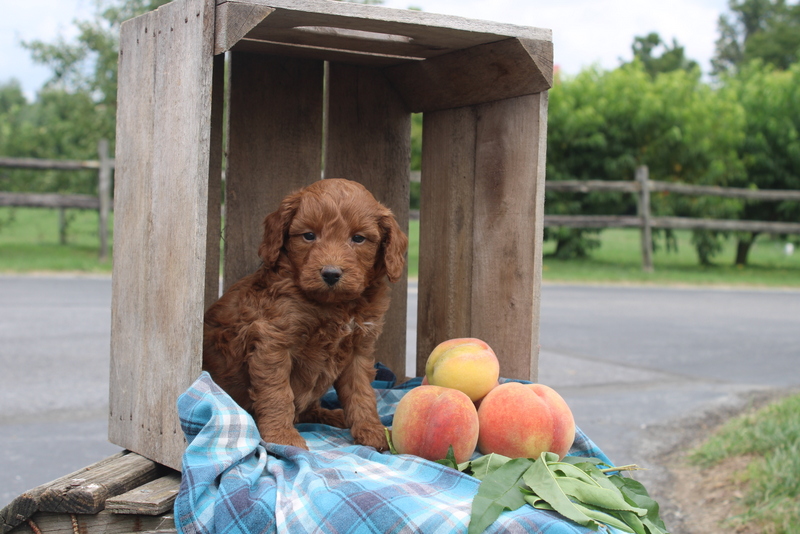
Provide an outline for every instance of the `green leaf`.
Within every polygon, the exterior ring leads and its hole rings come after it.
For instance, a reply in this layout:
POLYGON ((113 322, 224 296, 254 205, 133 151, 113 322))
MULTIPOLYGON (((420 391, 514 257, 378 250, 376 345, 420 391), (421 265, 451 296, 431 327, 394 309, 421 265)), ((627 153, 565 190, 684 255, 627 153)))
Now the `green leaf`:
POLYGON ((506 510, 513 511, 525 504, 525 500, 520 490, 522 477, 532 464, 531 459, 519 458, 508 461, 483 479, 473 500, 470 521, 467 534, 480 534, 498 518, 502 512, 506 510))
POLYGON ((619 488, 623 496, 634 505, 647 510, 647 514, 642 518, 642 522, 650 534, 667 534, 666 526, 661 519, 659 513, 659 506, 657 502, 650 497, 645 487, 639 482, 633 479, 616 475, 608 477, 609 481, 619 488))
POLYGON ((456 461, 454 453, 454 449, 452 445, 450 445, 446 456, 444 459, 436 460, 435 462, 457 470, 459 470, 459 467, 456 461))
MULTIPOLYGON (((545 501, 557 512, 569 519, 583 526, 595 530, 599 529, 599 524, 580 510, 560 488, 555 476, 547 465, 545 452, 541 457, 533 463, 529 469, 523 475, 523 479, 534 494, 545 501)), ((526 501, 530 502, 531 496, 527 496, 526 501)))
POLYGON ((398 455, 398 452, 395 447, 394 447, 390 430, 386 427, 384 427, 385 434, 388 444, 390 453, 394 455, 398 455))
POLYGON ((588 484, 580 480, 568 477, 558 477, 556 480, 561 490, 567 495, 576 499, 584 504, 597 508, 601 508, 609 510, 631 512, 639 516, 645 516, 648 511, 643 508, 637 508, 628 503, 618 489, 611 490, 606 488, 599 487, 596 483, 588 484))
POLYGON ((620 517, 620 513, 616 513, 595 508, 579 503, 574 503, 575 507, 587 516, 598 523, 601 523, 618 529, 624 532, 639 534, 646 534, 636 530, 620 517))
MULTIPOLYGON (((495 453, 490 453, 492 454, 482 456, 468 463, 469 474, 474 477, 483 480, 488 476, 507 463, 511 460, 511 458, 495 453)), ((464 464, 460 464, 459 467, 464 472, 464 464)))
POLYGON ((567 463, 578 466, 585 463, 593 465, 605 465, 604 461, 598 458, 592 457, 570 456, 565 456, 560 462, 567 463))

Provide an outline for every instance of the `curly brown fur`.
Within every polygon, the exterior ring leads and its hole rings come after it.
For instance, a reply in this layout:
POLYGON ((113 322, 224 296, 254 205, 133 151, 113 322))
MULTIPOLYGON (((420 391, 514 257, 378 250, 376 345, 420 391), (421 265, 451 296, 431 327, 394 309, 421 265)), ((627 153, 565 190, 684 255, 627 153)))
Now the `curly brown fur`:
POLYGON ((408 241, 389 209, 378 203, 362 185, 348 180, 324 179, 284 198, 278 210, 264 218, 264 237, 258 251, 263 263, 257 271, 234 284, 205 314, 204 329, 203 368, 245 409, 252 413, 264 441, 307 448, 304 440, 293 426, 297 423, 314 422, 350 429, 356 443, 385 450, 388 445, 378 416, 371 381, 375 378, 373 349, 383 326, 383 317, 390 303, 388 281, 395 282, 403 275, 408 241), (334 385, 343 410, 321 409, 319 398, 334 385))

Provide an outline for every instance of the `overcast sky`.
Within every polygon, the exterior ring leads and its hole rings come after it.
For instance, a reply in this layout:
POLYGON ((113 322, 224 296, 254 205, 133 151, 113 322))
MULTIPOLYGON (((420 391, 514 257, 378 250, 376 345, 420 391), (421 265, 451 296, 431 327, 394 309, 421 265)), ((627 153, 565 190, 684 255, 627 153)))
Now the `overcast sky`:
MULTIPOLYGON (((708 72, 717 34, 716 20, 727 7, 727 0, 444 0, 386 0, 384 5, 393 8, 419 7, 429 12, 553 29, 555 62, 565 73, 575 74, 584 67, 597 64, 606 69, 614 69, 623 60, 630 60, 633 38, 656 30, 667 43, 674 38, 685 47, 687 56, 699 62, 704 72, 708 72)), ((16 77, 20 81, 26 94, 31 98, 49 76, 49 69, 31 63, 29 52, 20 46, 20 41, 40 39, 50 41, 61 35, 68 39, 78 34, 72 21, 91 18, 95 11, 94 0, 0 0, 2 15, 0 19, 0 84, 16 77)))

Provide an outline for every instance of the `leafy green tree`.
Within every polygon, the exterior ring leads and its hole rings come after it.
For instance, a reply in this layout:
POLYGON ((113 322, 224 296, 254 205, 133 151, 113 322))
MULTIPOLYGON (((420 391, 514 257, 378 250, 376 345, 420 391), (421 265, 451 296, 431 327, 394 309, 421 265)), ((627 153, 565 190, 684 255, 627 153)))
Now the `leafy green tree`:
MULTIPOLYGON (((632 180, 637 166, 648 165, 651 179, 709 185, 726 185, 741 178, 742 170, 737 150, 743 139, 744 116, 741 108, 729 94, 721 99, 719 93, 701 81, 699 69, 688 71, 681 69, 652 76, 638 59, 613 71, 589 69, 570 79, 560 79, 550 92, 548 136, 547 175, 549 180, 632 180)), ((593 214, 621 215, 637 213, 634 195, 596 192, 587 194, 548 193, 545 206, 548 214, 593 214)), ((736 212, 738 205, 734 202, 661 194, 651 196, 655 214, 686 216, 722 217, 736 212)), ((591 234, 583 230, 547 229, 546 238, 557 240, 556 255, 562 257, 586 255, 592 247, 591 234)), ((709 263, 715 251, 715 236, 698 234, 695 243, 702 262, 709 263)))
POLYGON ((784 0, 729 0, 730 13, 721 15, 718 22, 719 37, 716 43, 716 52, 712 62, 714 74, 730 73, 735 71, 738 67, 754 59, 759 59, 780 69, 786 69, 798 60, 800 53, 800 3, 789 4, 784 0))
POLYGON ((116 104, 117 90, 118 36, 121 23, 128 19, 166 4, 169 0, 121 0, 114 2, 107 0, 97 0, 97 12, 92 20, 74 21, 80 33, 74 42, 68 42, 62 37, 56 38, 53 42, 31 41, 22 44, 30 50, 35 61, 51 68, 53 75, 44 87, 50 89, 60 89, 70 94, 83 94, 95 101, 96 130, 86 132, 95 142, 101 138, 113 140, 115 132, 116 104))
MULTIPOLYGON (((740 151, 746 174, 744 182, 748 187, 760 189, 780 189, 795 190, 800 189, 800 64, 794 64, 786 71, 780 71, 757 60, 742 67, 735 77, 726 80, 726 87, 742 105, 746 116, 745 138, 740 151)), ((759 201, 742 202, 737 217, 746 220, 797 222, 800 218, 800 203, 787 200, 779 203, 759 201)), ((758 237, 758 233, 740 233, 738 237, 736 264, 745 265, 752 245, 758 237)))
POLYGON ((673 38, 672 46, 667 45, 656 32, 652 32, 646 36, 636 36, 632 48, 634 58, 640 61, 647 72, 654 77, 658 74, 678 70, 685 70, 689 71, 699 68, 697 62, 686 58, 684 47, 678 44, 677 40, 673 38), (655 53, 661 51, 660 55, 656 56, 655 53))

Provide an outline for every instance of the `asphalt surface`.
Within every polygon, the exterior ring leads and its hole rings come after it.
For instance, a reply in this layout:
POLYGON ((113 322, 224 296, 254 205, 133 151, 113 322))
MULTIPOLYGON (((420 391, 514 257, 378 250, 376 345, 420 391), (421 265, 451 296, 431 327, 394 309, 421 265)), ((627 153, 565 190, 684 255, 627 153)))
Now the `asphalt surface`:
MULTIPOLYGON (((687 433, 695 437, 709 430, 691 421, 743 404, 754 394, 800 387, 800 291, 546 285, 542 290, 540 381, 557 389, 571 406, 578 426, 597 443, 615 463, 635 463, 654 468, 652 476, 658 478, 658 466, 651 464, 659 449, 687 433)), ((121 449, 106 441, 111 286, 109 278, 0 276, 0 508, 24 491, 85 466, 121 449)), ((409 362, 413 361, 415 317, 409 318, 409 362)), ((416 311, 416 292, 413 285, 409 294, 409 310, 416 311)))

